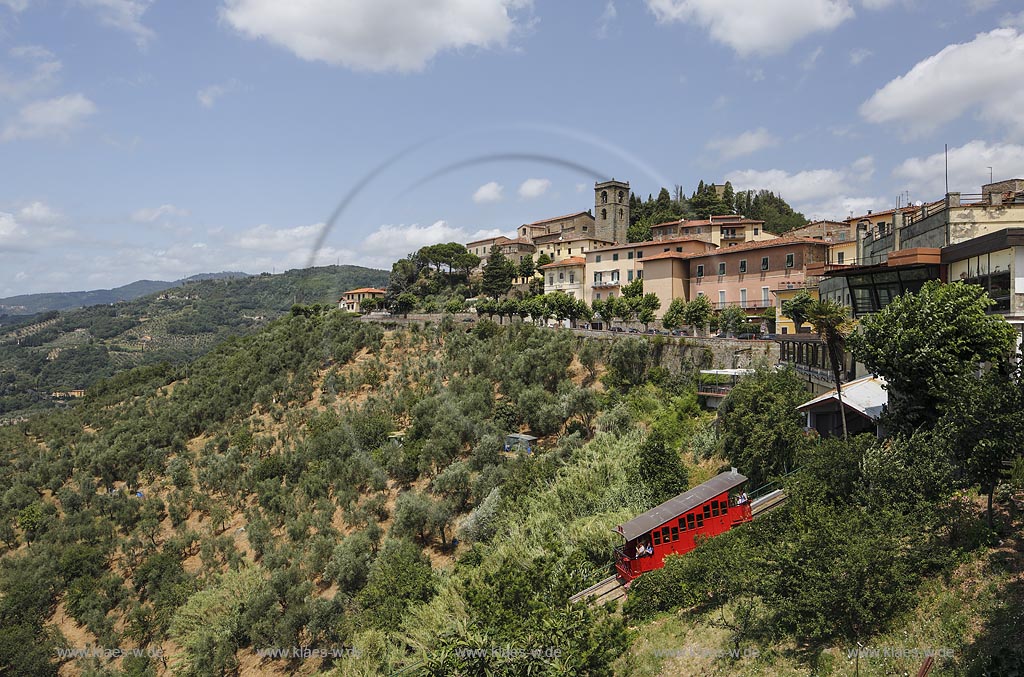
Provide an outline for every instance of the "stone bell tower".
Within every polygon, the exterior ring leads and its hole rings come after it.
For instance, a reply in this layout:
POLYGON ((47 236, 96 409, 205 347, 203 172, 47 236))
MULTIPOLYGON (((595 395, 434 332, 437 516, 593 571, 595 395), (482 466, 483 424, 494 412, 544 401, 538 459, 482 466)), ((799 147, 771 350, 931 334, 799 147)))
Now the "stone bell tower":
POLYGON ((630 217, 629 204, 630 191, 629 183, 613 179, 605 182, 595 183, 595 234, 597 238, 623 243, 627 241, 627 232, 630 217))

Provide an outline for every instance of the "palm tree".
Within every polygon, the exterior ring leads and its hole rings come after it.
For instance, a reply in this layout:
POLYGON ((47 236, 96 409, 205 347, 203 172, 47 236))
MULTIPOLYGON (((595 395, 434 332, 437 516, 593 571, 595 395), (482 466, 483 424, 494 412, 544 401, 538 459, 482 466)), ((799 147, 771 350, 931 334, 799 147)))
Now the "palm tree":
POLYGON ((844 441, 848 436, 847 421, 842 396, 841 386, 846 337, 851 333, 855 322, 850 318, 846 307, 832 300, 817 300, 807 308, 805 317, 826 347, 832 369, 842 423, 844 441))

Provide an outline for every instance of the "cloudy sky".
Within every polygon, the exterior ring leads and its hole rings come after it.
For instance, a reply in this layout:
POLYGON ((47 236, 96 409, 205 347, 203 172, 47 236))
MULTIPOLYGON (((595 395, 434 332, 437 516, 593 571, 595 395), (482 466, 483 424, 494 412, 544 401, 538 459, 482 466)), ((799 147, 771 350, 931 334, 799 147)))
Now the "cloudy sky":
POLYGON ((627 179, 642 196, 678 183, 691 190, 700 179, 776 190, 810 216, 837 218, 892 206, 902 193, 912 200, 936 199, 944 191, 942 151, 949 144, 950 189, 977 193, 992 167, 996 179, 1024 175, 1024 7, 1022 0, 270 0, 0 0, 0 295, 115 286, 141 278, 168 279, 221 270, 272 271, 304 266, 321 239, 317 263, 354 263, 382 267, 424 244, 513 229, 520 223, 590 208, 595 178, 627 179))

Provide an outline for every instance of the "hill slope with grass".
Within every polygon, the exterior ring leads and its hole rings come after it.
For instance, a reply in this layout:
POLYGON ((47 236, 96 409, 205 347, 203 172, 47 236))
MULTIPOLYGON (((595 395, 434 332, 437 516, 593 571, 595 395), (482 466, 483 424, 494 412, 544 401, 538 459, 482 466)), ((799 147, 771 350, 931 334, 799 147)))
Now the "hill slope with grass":
MULTIPOLYGON (((892 641, 940 647, 956 638, 955 653, 932 674, 964 674, 1014 657, 1000 648, 1019 631, 1019 574, 1012 495, 999 493, 1000 519, 992 532, 968 489, 908 506, 889 494, 914 454, 861 438, 850 445, 797 438, 776 453, 795 454, 804 468, 787 507, 711 541, 635 583, 625 610, 569 605, 569 596, 607 575, 615 525, 734 464, 737 452, 775 430, 770 419, 787 398, 800 399, 794 375, 765 370, 744 387, 748 393, 780 391, 770 408, 740 391, 720 422, 734 431, 728 444, 716 434, 713 416, 700 408, 692 374, 662 369, 652 343, 638 337, 598 343, 523 323, 500 327, 484 319, 469 330, 450 321, 393 331, 321 307, 298 307, 252 334, 229 339, 187 365, 153 364, 126 370, 92 385, 81 405, 0 429, 0 665, 5 675, 120 674, 484 674, 852 674, 849 662, 828 657, 845 650, 849 631, 869 647, 892 641), (533 454, 503 451, 503 436, 513 429, 540 437, 533 454), (141 650, 140 656, 68 656, 64 651, 88 646, 141 650), (735 661, 716 654, 736 646, 759 651, 735 661)), ((911 665, 864 660, 860 674, 886 674, 911 665)), ((770 474, 773 460, 747 455, 770 474)))

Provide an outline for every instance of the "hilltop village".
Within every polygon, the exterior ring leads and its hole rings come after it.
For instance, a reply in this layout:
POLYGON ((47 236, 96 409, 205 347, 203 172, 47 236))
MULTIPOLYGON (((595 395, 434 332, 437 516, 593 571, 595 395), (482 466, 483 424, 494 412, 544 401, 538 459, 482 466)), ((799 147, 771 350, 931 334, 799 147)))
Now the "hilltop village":
MULTIPOLYGON (((587 328, 606 329, 617 316, 627 330, 657 332, 650 325, 660 323, 667 329, 683 325, 672 311, 703 296, 714 313, 732 317, 728 333, 777 338, 811 331, 785 314, 783 305, 799 296, 832 300, 848 308, 853 319, 875 313, 904 291, 918 291, 927 280, 965 281, 982 286, 995 302, 994 308, 1019 330, 1024 322, 1024 277, 1013 277, 1012 270, 1024 270, 1024 178, 985 184, 978 193, 951 192, 935 200, 833 220, 819 220, 781 232, 769 232, 764 221, 733 212, 659 222, 642 231, 646 237, 634 242, 631 211, 639 204, 626 181, 611 180, 595 183, 593 209, 524 224, 516 228, 515 237, 497 236, 467 242, 446 255, 450 270, 464 265, 469 278, 480 280, 494 253, 508 270, 506 287, 484 292, 483 297, 522 299, 541 293, 560 292, 586 307, 571 319, 586 319, 587 328), (631 295, 650 296, 645 319, 640 305, 634 305, 633 314, 608 311, 608 301, 631 295), (451 264, 460 255, 463 263, 451 264)), ((359 288, 346 293, 339 303, 350 311, 411 310, 397 299, 406 288, 359 288)), ((731 212, 739 209, 731 185, 702 184, 692 199, 709 192, 731 212)), ((481 299, 471 296, 463 307, 456 302, 445 310, 472 309, 481 299)))

